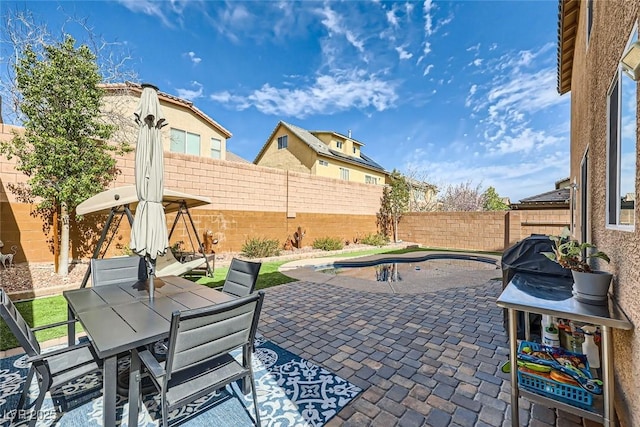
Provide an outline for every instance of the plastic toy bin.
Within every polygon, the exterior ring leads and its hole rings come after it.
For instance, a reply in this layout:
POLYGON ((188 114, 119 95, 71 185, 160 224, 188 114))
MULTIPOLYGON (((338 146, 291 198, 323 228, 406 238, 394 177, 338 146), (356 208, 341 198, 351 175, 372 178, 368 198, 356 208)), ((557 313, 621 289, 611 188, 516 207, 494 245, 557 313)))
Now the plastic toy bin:
MULTIPOLYGON (((585 409, 591 409, 593 402, 593 395, 579 386, 559 382, 544 376, 521 371, 519 368, 517 374, 519 387, 545 396, 553 399, 585 409)), ((570 352, 563 349, 553 347, 554 356, 568 355, 580 357, 586 367, 582 371, 590 378, 592 378, 585 355, 570 352)), ((518 353, 522 353, 523 348, 528 347, 535 351, 539 351, 545 347, 540 344, 526 341, 522 341, 518 348, 518 353)))

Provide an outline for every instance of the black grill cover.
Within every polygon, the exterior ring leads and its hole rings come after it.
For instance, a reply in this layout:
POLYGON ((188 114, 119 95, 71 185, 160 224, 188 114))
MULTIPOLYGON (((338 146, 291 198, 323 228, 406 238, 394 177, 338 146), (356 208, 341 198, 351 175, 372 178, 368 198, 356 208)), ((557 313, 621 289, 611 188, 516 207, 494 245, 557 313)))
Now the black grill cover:
MULTIPOLYGON (((544 256, 541 252, 552 252, 554 243, 548 236, 544 235, 533 234, 529 237, 523 239, 504 251, 501 261, 503 273, 503 290, 516 273, 527 273, 547 276, 551 282, 557 282, 559 286, 565 287, 572 282, 572 277, 571 270, 564 268, 557 263, 544 256)), ((530 314, 529 317, 531 335, 541 337, 541 328, 540 324, 541 316, 537 314, 530 314)), ((524 319, 523 312, 518 312, 518 339, 525 339, 523 325, 524 319)), ((506 332, 508 329, 508 320, 507 311, 505 308, 504 313, 504 326, 506 332)))
POLYGON ((564 268, 557 263, 549 259, 540 252, 552 252, 553 246, 553 242, 548 236, 534 234, 518 242, 506 250, 503 254, 501 261, 503 273, 503 289, 517 272, 540 274, 548 275, 558 277, 564 277, 571 278, 571 270, 564 268))

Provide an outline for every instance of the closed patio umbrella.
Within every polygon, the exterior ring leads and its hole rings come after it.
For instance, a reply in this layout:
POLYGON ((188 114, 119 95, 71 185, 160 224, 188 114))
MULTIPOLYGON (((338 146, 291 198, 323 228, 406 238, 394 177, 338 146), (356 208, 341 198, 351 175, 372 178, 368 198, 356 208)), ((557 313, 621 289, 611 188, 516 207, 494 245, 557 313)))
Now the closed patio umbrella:
POLYGON ((164 254, 168 246, 168 236, 164 208, 162 204, 164 186, 163 181, 163 149, 160 129, 167 124, 161 109, 157 94, 157 88, 151 85, 143 85, 140 103, 135 113, 136 121, 139 127, 135 158, 135 182, 137 195, 139 203, 136 209, 132 227, 130 247, 132 251, 145 258, 149 269, 149 298, 153 301, 154 293, 155 260, 159 254, 164 254))

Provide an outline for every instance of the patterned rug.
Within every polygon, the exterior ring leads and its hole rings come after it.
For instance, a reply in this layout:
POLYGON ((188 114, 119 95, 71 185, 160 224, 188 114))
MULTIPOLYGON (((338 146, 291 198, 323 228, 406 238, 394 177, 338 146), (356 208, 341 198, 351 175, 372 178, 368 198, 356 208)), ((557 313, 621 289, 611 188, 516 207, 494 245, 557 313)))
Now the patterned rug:
MULTIPOLYGON (((303 426, 318 427, 324 425, 361 392, 360 388, 324 369, 262 338, 257 337, 253 363, 261 421, 263 426, 303 426)), ((39 417, 37 426, 100 426, 102 419, 101 372, 97 372, 70 383, 53 396, 48 394, 39 417), (67 406, 63 413, 55 412, 54 401, 63 403, 67 406)), ((252 426, 254 413, 251 394, 243 395, 235 383, 225 389, 215 392, 169 414, 171 424, 185 426, 252 426)), ((0 359, 0 426, 9 426, 28 371, 24 355, 0 359)), ((160 400, 156 393, 145 396, 139 419, 139 425, 150 426, 161 424, 160 400)), ((128 403, 124 397, 118 396, 117 407, 117 419, 122 421, 122 426, 127 425, 128 415, 128 403)), ((37 386, 34 380, 29 392, 34 400, 37 395, 37 386)), ((128 360, 119 363, 119 370, 127 370, 128 360)))

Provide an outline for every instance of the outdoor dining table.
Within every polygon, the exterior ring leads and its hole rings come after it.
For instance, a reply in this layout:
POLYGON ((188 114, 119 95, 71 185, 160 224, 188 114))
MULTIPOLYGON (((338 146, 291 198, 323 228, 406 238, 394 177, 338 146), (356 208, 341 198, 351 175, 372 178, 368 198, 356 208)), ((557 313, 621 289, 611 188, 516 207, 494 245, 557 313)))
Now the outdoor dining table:
MULTIPOLYGON (((172 313, 177 310, 200 308, 232 300, 236 297, 177 276, 155 278, 155 298, 150 302, 148 292, 148 281, 141 281, 124 284, 77 289, 62 292, 68 303, 69 317, 79 320, 88 336, 96 355, 103 360, 103 427, 116 426, 117 355, 127 352, 131 352, 131 364, 129 378, 129 426, 137 425, 140 369, 140 361, 136 349, 168 337, 172 313)), ((75 329, 69 328, 69 335, 75 337, 75 329)))

